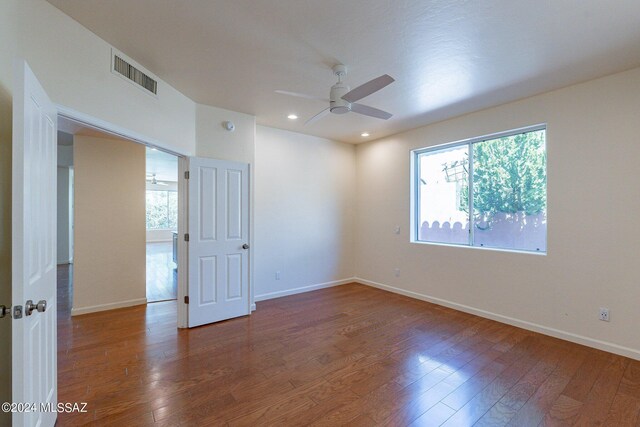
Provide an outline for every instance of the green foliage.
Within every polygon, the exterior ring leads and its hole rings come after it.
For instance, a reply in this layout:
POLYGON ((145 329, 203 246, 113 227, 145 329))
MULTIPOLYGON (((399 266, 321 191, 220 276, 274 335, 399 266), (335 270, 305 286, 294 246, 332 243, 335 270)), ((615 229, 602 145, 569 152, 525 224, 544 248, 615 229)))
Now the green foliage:
POLYGON ((177 192, 173 191, 169 191, 147 190, 146 195, 146 229, 175 229, 177 226, 177 192))
MULTIPOLYGON (((487 217, 497 212, 512 213, 523 211, 529 215, 540 213, 546 210, 546 164, 545 131, 535 131, 481 142, 473 145, 473 158, 474 211, 481 216, 487 217)), ((468 187, 465 183, 461 191, 460 205, 463 210, 468 211, 468 187)))

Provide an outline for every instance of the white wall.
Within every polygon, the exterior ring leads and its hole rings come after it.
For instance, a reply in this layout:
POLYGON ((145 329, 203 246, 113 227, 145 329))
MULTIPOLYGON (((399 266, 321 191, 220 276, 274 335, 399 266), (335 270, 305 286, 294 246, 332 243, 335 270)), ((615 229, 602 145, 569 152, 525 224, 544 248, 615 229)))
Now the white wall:
POLYGON ((150 243, 167 242, 173 242, 173 230, 162 230, 146 229, 146 242, 150 243))
POLYGON ((145 188, 145 147, 129 141, 77 136, 74 139, 74 200, 75 240, 73 298, 72 315, 146 303, 145 188))
POLYGON ((57 171, 57 264, 67 264, 71 261, 70 244, 70 177, 69 168, 58 166, 57 171))
POLYGON ((73 145, 66 146, 58 145, 57 150, 57 162, 58 166, 71 167, 73 166, 73 145))
POLYGON ((348 280, 353 277, 353 269, 355 173, 355 146, 258 125, 256 133, 255 251, 255 286, 256 300, 271 298, 305 290, 309 290, 338 281, 348 280), (276 280, 276 271, 280 271, 280 280, 276 280))
POLYGON ((255 154, 255 140, 256 126, 255 117, 250 115, 198 104, 196 108, 196 130, 197 146, 196 151, 198 156, 215 158, 221 160, 226 160, 253 164, 255 154), (224 129, 222 125, 223 121, 232 121, 235 125, 235 130, 231 132, 224 129))
POLYGON ((57 150, 57 162, 58 166, 57 171, 57 264, 65 264, 72 261, 72 185, 73 149, 73 145, 64 146, 58 145, 57 150))
POLYGON ((0 64, 3 87, 11 88, 11 60, 17 57, 26 59, 54 102, 157 140, 161 146, 188 154, 195 153, 195 103, 163 81, 159 81, 157 98, 149 95, 110 71, 111 55, 111 46, 75 21, 44 0, 3 0, 0 14, 12 21, 7 40, 3 37, 3 51, 0 55, 0 64))
POLYGON ((635 357, 640 358, 639 310, 640 290, 640 271, 637 267, 640 241, 637 213, 640 208, 640 187, 634 164, 640 157, 640 119, 640 68, 471 114, 357 146, 357 216, 356 275, 369 283, 376 282, 416 296, 426 296, 459 308, 635 357), (540 123, 547 123, 548 185, 548 252, 547 256, 409 243, 410 150, 540 123), (598 321, 598 307, 608 307, 611 311, 610 323, 598 321), (393 276, 395 267, 402 269, 400 277, 393 276), (401 225, 401 235, 394 234, 395 225, 401 225))

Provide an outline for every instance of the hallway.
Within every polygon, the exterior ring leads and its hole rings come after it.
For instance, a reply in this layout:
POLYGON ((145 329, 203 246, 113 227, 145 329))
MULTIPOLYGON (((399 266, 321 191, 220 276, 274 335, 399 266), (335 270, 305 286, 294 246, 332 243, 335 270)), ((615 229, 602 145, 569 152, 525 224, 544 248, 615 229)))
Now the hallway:
POLYGON ((172 242, 157 242, 153 243, 147 243, 146 248, 146 287, 147 291, 146 296, 148 302, 154 302, 170 300, 175 300, 177 297, 177 276, 176 265, 173 261, 173 255, 172 242))

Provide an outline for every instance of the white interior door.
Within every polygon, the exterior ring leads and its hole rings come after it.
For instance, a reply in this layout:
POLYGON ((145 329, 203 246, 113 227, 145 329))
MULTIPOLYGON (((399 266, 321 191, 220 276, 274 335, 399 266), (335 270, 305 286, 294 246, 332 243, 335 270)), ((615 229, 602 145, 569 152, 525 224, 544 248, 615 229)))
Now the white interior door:
POLYGON ((34 404, 28 412, 13 414, 13 426, 54 426, 57 413, 47 409, 46 405, 55 406, 57 401, 56 314, 56 247, 57 111, 26 62, 20 60, 15 67, 13 103, 12 221, 12 402, 34 404))
POLYGON ((189 159, 188 226, 189 233, 188 252, 188 293, 189 297, 188 314, 188 326, 192 327, 250 314, 249 283, 249 168, 248 164, 193 157, 189 159))

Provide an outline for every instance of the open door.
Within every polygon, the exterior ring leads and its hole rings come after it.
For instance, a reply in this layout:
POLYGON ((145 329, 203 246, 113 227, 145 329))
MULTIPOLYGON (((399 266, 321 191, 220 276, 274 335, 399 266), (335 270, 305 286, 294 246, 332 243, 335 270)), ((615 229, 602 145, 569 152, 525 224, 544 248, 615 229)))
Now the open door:
POLYGON ((16 63, 14 70, 13 117, 12 202, 12 402, 32 405, 27 412, 13 412, 13 426, 54 426, 56 419, 57 388, 56 271, 56 210, 57 110, 24 60, 16 63))
POLYGON ((189 161, 188 204, 188 326, 192 327, 250 314, 249 282, 249 164, 193 157, 189 161))

